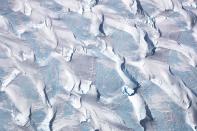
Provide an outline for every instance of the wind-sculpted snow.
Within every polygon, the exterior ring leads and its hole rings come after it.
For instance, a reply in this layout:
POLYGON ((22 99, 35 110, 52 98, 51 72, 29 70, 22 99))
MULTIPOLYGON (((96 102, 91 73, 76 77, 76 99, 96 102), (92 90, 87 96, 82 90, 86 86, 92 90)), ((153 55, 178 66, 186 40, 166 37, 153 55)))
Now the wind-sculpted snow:
POLYGON ((197 131, 197 29, 196 20, 197 22, 197 2, 194 0, 0 0, 0 80, 1 84, 0 89, 0 131, 116 131, 197 131))

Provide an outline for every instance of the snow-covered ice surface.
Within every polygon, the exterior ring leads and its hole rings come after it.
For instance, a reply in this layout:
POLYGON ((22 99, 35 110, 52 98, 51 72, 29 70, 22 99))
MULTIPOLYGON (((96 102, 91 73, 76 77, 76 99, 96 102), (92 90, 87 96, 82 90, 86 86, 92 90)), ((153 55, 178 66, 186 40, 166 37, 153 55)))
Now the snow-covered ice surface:
POLYGON ((0 115, 0 131, 118 131, 197 131, 197 126, 197 21, 197 4, 196 0, 0 0, 0 115))

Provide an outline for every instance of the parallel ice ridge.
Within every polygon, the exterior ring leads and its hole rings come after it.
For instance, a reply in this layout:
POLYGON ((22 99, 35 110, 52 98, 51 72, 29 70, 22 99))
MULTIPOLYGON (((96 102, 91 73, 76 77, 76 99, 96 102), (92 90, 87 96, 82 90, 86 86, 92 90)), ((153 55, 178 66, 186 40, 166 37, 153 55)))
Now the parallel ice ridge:
POLYGON ((188 131, 197 130, 197 46, 197 2, 194 0, 0 0, 0 79, 1 83, 0 90, 0 131, 116 131, 139 131, 143 130, 148 131, 188 131))

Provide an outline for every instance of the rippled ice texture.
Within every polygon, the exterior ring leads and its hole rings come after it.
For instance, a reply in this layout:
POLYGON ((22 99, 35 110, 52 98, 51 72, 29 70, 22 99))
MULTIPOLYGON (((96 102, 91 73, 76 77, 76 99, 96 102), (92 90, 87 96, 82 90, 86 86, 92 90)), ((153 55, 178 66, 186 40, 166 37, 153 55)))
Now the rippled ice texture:
POLYGON ((115 131, 197 131, 197 27, 196 23, 197 19, 197 4, 196 0, 0 0, 0 112, 0 131, 115 131))

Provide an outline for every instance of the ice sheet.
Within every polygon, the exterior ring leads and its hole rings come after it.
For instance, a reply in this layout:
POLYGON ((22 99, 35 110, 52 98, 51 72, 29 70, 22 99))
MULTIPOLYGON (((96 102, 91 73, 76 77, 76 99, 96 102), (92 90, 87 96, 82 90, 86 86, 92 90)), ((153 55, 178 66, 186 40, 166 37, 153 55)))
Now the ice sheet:
POLYGON ((197 19, 197 2, 194 0, 0 0, 0 118, 0 131, 116 131, 193 131, 197 131, 197 27, 196 23, 197 19))

